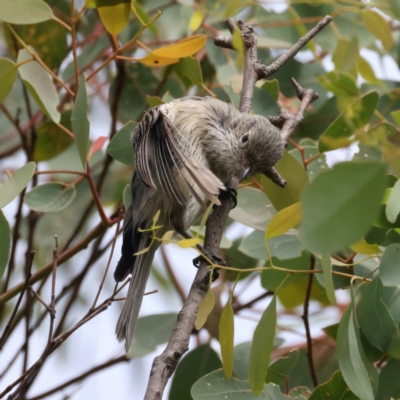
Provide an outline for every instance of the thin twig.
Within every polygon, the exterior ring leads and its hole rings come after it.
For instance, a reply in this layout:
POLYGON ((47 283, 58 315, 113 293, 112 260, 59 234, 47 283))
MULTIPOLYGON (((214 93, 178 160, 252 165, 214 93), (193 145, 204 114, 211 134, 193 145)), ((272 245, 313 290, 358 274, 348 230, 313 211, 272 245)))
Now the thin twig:
MULTIPOLYGON (((304 322, 306 332, 307 344, 307 356, 310 373, 314 386, 314 387, 318 387, 318 381, 315 369, 313 358, 313 348, 311 335, 308 316, 309 316, 309 305, 311 294, 312 287, 313 283, 314 274, 309 274, 305 300, 304 302, 304 306, 302 318, 304 322)), ((310 265, 310 269, 314 271, 315 265, 315 257, 311 254, 310 265)))
POLYGON ((55 316, 56 315, 55 302, 56 298, 55 294, 56 288, 56 276, 57 272, 58 254, 59 245, 58 242, 58 238, 56 234, 55 236, 55 247, 53 251, 53 255, 52 276, 51 297, 50 314, 50 319, 49 336, 48 341, 50 342, 53 336, 53 332, 55 316))

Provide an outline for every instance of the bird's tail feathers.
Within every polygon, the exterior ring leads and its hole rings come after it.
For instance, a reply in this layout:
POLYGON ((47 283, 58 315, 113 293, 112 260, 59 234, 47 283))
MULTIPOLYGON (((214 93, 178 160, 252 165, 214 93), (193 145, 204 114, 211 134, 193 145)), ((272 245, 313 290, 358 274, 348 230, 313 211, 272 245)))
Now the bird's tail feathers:
MULTIPOLYGON (((154 243, 146 253, 136 256, 135 265, 132 272, 132 276, 124 306, 116 326, 116 333, 118 341, 123 341, 125 338, 125 348, 128 353, 132 343, 134 330, 142 302, 154 255, 157 246, 154 243)), ((147 234, 142 236, 146 236, 143 241, 144 245, 147 243, 147 234)), ((144 248, 146 246, 140 246, 140 248, 144 248)))

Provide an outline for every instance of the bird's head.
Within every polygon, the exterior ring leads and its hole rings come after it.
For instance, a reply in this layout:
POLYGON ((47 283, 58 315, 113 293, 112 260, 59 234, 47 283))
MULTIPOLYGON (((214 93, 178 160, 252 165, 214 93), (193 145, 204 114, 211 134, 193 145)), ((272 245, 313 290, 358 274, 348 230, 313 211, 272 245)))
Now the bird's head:
POLYGON ((270 170, 279 160, 283 155, 284 150, 286 143, 282 138, 278 129, 273 126, 267 118, 256 115, 244 115, 242 119, 238 122, 236 129, 236 136, 239 140, 239 144, 243 157, 243 173, 241 178, 259 173, 263 173, 267 175, 270 170))

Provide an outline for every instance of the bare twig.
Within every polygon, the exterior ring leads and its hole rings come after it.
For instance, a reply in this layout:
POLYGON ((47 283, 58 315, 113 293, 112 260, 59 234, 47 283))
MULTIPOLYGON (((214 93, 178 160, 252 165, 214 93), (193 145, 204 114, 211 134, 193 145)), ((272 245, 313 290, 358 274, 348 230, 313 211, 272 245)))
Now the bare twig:
MULTIPOLYGON (((307 355, 310 372, 314 387, 318 387, 318 380, 316 374, 313 358, 313 348, 311 335, 308 316, 309 314, 309 304, 311 295, 311 291, 314 277, 314 274, 309 274, 308 283, 306 293, 306 297, 304 303, 304 308, 302 318, 304 322, 306 332, 307 344, 307 355)), ((315 265, 315 256, 311 255, 310 265, 310 269, 314 271, 315 265)))
POLYGON ((7 340, 9 332, 21 302, 24 295, 29 285, 30 280, 31 276, 31 270, 35 253, 33 250, 30 254, 28 269, 25 281, 21 289, 19 297, 12 313, 8 322, 0 339, 0 350, 2 349, 4 345, 7 340))
POLYGON ((56 282, 57 267, 58 259, 58 248, 59 250, 58 238, 56 234, 55 236, 55 247, 53 251, 53 255, 52 276, 51 299, 50 312, 50 321, 49 334, 48 341, 50 342, 52 338, 53 334, 54 323, 56 311, 55 308, 55 304, 56 296, 55 298, 56 282))

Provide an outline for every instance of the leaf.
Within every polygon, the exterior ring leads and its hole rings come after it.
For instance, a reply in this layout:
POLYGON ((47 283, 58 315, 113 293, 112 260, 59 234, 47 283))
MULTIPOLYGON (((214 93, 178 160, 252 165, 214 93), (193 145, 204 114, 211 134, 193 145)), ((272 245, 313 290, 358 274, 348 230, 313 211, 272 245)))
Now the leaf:
POLYGON ((152 108, 156 107, 160 105, 165 104, 165 103, 160 97, 156 96, 150 96, 148 95, 146 96, 148 105, 152 108))
MULTIPOLYGON (((18 69, 19 73, 26 86, 38 105, 49 118, 58 123, 60 120, 60 114, 57 109, 59 102, 59 98, 51 77, 49 73, 42 68, 35 60, 22 65, 18 69)), ((32 57, 25 48, 24 50, 19 50, 17 62, 20 63, 24 61, 32 59, 32 57)))
POLYGON ((275 212, 270 204, 268 199, 263 192, 257 189, 249 188, 248 187, 239 189, 237 199, 238 203, 235 209, 230 212, 230 217, 236 221, 253 228, 263 231, 265 230, 268 222, 271 219, 275 212))
POLYGON ((125 210, 128 210, 128 208, 131 204, 131 188, 130 184, 127 184, 124 189, 123 194, 123 202, 125 210))
POLYGON ((343 378, 341 371, 336 371, 332 378, 324 384, 318 386, 313 392, 309 398, 309 400, 325 400, 329 399, 333 400, 337 399, 344 400, 361 400, 352 393, 343 378))
POLYGON ((274 79, 269 81, 270 80, 265 81, 261 87, 261 89, 265 90, 269 95, 270 95, 277 101, 279 97, 279 84, 278 80, 274 79))
POLYGON ((396 220, 400 212, 400 180, 398 180, 394 186, 388 199, 385 211, 386 212, 386 216, 389 222, 394 223, 396 220))
POLYGON ((130 358, 141 357, 154 351, 158 345, 167 342, 170 337, 177 320, 177 313, 168 313, 166 314, 156 314, 139 318, 135 327, 133 343, 129 351, 128 356, 130 358))
POLYGON ((179 58, 163 57, 151 53, 146 56, 142 58, 137 60, 139 62, 145 65, 153 67, 157 67, 169 65, 177 63, 179 60, 179 58))
POLYGON ((365 241, 365 239, 360 239, 359 241, 351 245, 350 247, 353 251, 357 253, 370 255, 375 254, 380 252, 379 246, 376 244, 370 244, 365 241))
POLYGON ((195 58, 191 57, 180 58, 178 65, 178 69, 179 68, 183 76, 186 76, 192 84, 197 85, 202 85, 203 81, 202 73, 199 61, 195 58))
POLYGON ((364 59, 361 55, 358 55, 358 69, 360 74, 367 82, 379 84, 380 80, 376 78, 375 74, 373 70, 368 61, 364 59))
POLYGON ((357 313, 360 326, 364 334, 372 345, 383 352, 387 352, 388 349, 391 342, 395 337, 399 337, 398 331, 395 322, 390 314, 389 309, 383 301, 383 285, 378 275, 371 283, 369 283, 360 302, 357 313))
POLYGON ((8 261, 10 249, 11 240, 10 235, 10 228, 7 220, 4 215, 0 209, 0 233, 1 237, 0 246, 0 278, 2 277, 6 268, 8 261))
POLYGON ((0 103, 2 103, 7 96, 11 90, 15 81, 17 74, 17 65, 10 60, 6 58, 0 58, 0 103))
POLYGON ((326 291, 328 299, 332 304, 336 304, 336 300, 332 276, 332 269, 331 258, 329 254, 330 253, 323 253, 322 256, 322 268, 325 286, 326 291))
POLYGON ((202 34, 198 35, 194 35, 190 37, 181 40, 171 45, 160 48, 153 50, 152 54, 156 56, 170 58, 182 58, 189 57, 196 53, 206 45, 207 36, 202 34))
POLYGON ((179 241, 178 240, 178 245, 183 248, 187 248, 196 246, 198 244, 202 243, 202 239, 196 238, 191 238, 187 239, 183 239, 179 241))
POLYGON ((384 286, 388 286, 389 287, 393 286, 400 287, 400 276, 399 272, 400 258, 400 244, 394 243, 388 246, 385 250, 384 254, 382 258, 379 270, 379 275, 384 286))
POLYGON ((332 71, 323 76, 317 76, 318 80, 323 87, 337 96, 346 96, 351 97, 360 95, 360 90, 358 87, 354 77, 349 74, 338 71, 332 71))
POLYGON ((360 352, 362 350, 355 331, 354 318, 351 304, 344 313, 340 322, 337 337, 337 345, 336 354, 343 377, 352 392, 362 400, 374 400, 373 392, 370 380, 360 352))
POLYGON ((270 361, 271 354, 275 336, 277 316, 276 309, 276 296, 273 296, 272 300, 264 312, 255 330, 252 343, 249 366, 249 378, 250 386, 254 394, 258 396, 263 391, 264 383, 270 361))
POLYGON ((101 20, 104 26, 109 33, 114 37, 118 34, 124 30, 129 21, 130 15, 130 11, 131 7, 130 2, 125 2, 127 3, 123 3, 111 6, 107 6, 98 8, 98 12, 101 20))
POLYGON ((379 376, 379 389, 376 398, 381 400, 383 399, 398 398, 398 392, 400 389, 400 382, 399 378, 400 370, 400 361, 392 358, 382 370, 379 376))
POLYGON ((320 137, 319 147, 319 151, 323 152, 336 149, 342 147, 343 139, 347 139, 358 131, 366 126, 370 120, 379 102, 379 96, 377 92, 371 92, 358 99, 339 116, 327 129, 320 137))
POLYGON ((234 357, 234 315, 232 307, 231 298, 229 298, 222 311, 219 324, 219 340, 221 348, 221 354, 223 362, 223 368, 225 375, 227 379, 231 379, 232 377, 234 357))
POLYGON ((129 121, 114 135, 109 144, 107 148, 107 153, 116 160, 126 165, 135 166, 135 161, 133 149, 131 141, 131 135, 137 124, 133 121, 129 121))
MULTIPOLYGON (((226 379, 222 370, 218 370, 204 376, 192 386, 191 393, 193 400, 224 400, 228 399, 237 400, 288 400, 288 397, 281 393, 279 386, 272 384, 264 385, 259 396, 254 395, 251 390, 248 381, 242 381, 235 378, 228 380, 226 379)), ((297 400, 305 400, 304 396, 296 397, 297 400)))
POLYGON ((125 3, 131 3, 131 0, 85 0, 85 4, 87 8, 95 8, 108 7, 117 5, 125 3))
POLYGON ((399 125, 400 127, 400 110, 397 110, 392 112, 391 111, 391 115, 395 121, 398 127, 399 125))
POLYGON ((25 195, 24 201, 27 206, 31 209, 38 212, 57 212, 67 207, 72 202, 76 195, 75 187, 72 185, 65 185, 61 183, 52 182, 34 187, 30 192, 25 195))
POLYGON ((287 380, 290 376, 298 360, 299 356, 299 350, 295 349, 290 352, 287 357, 282 357, 277 360, 271 364, 268 368, 267 374, 265 379, 265 383, 274 383, 279 385, 287 380))
POLYGON ((335 69, 342 72, 349 73, 356 77, 357 73, 356 66, 357 68, 357 57, 359 53, 359 48, 358 41, 356 36, 352 36, 351 39, 341 36, 337 41, 337 45, 332 55, 332 60, 335 65, 335 69))
POLYGON ((85 80, 85 76, 82 74, 79 80, 79 86, 74 105, 71 117, 72 128, 75 136, 75 143, 77 147, 82 164, 86 171, 86 159, 88 154, 89 146, 89 139, 90 123, 88 119, 88 103, 85 80))
POLYGON ((281 210, 272 218, 267 227, 265 235, 265 240, 267 241, 271 238, 282 235, 291 229, 296 227, 300 223, 301 219, 301 206, 300 202, 299 202, 281 210))
POLYGON ((108 137, 106 136, 99 136, 92 144, 89 151, 88 158, 89 159, 91 158, 93 154, 101 150, 108 139, 108 137))
POLYGON ((36 164, 34 162, 30 162, 25 165, 13 173, 0 187, 0 208, 2 208, 8 204, 22 192, 26 187, 33 176, 36 168, 36 164))
POLYGON ((379 13, 373 10, 369 9, 362 10, 362 15, 363 21, 367 29, 381 41, 383 46, 386 50, 390 50, 393 46, 395 42, 392 33, 391 27, 389 21, 385 18, 379 13))
POLYGON ((229 84, 224 85, 224 89, 226 93, 227 93, 232 104, 237 108, 239 105, 240 101, 240 97, 233 89, 231 83, 227 83, 229 84))
POLYGON ((51 9, 48 4, 41 0, 3 0, 0 9, 0 20, 14 24, 33 24, 45 21, 53 18, 53 14, 51 9))
POLYGON ((201 25, 203 21, 203 15, 200 9, 197 9, 192 15, 189 21, 189 31, 196 31, 201 25))
POLYGON ((319 174, 305 191, 303 197, 303 221, 300 227, 300 238, 305 246, 312 251, 318 253, 333 252, 350 245, 364 237, 371 225, 378 217, 386 185, 385 166, 379 163, 373 162, 360 163, 356 162, 344 162, 334 166, 332 170, 319 174))
POLYGON ((291 205, 300 201, 303 191, 309 183, 309 179, 307 174, 302 165, 289 153, 285 151, 282 158, 275 167, 284 179, 286 180, 287 184, 285 188, 280 187, 263 175, 260 175, 260 182, 264 188, 266 194, 271 201, 275 208, 279 211, 291 205))
POLYGON ((209 344, 204 344, 187 353, 179 363, 177 368, 173 376, 171 387, 168 398, 171 400, 193 400, 190 394, 193 384, 200 379, 206 374, 221 368, 221 361, 219 357, 209 344))
POLYGON ((215 301, 214 298, 213 294, 210 288, 209 288, 199 307, 195 323, 195 327, 198 331, 199 330, 203 327, 207 319, 207 318, 211 312, 213 310, 215 301))
MULTIPOLYGON (((74 139, 69 135, 53 121, 47 121, 36 128, 36 139, 33 157, 35 161, 45 161, 50 159, 61 153, 73 143, 74 139)), ((61 113, 60 125, 62 125, 71 131, 72 130, 71 123, 71 111, 69 110, 61 113)))

